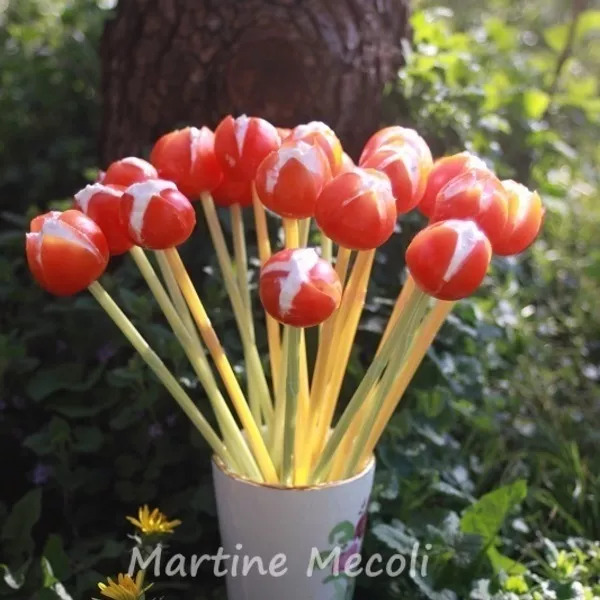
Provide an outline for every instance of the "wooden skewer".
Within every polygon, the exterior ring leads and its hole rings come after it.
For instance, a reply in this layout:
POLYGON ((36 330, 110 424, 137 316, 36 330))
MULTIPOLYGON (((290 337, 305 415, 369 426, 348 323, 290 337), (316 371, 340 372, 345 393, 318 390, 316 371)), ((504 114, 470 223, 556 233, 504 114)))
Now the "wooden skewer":
MULTIPOLYGON (((208 396, 227 445, 244 469, 243 473, 253 478, 257 477, 262 481, 262 475, 235 420, 220 391, 198 337, 195 326, 196 338, 191 334, 178 313, 157 276, 148 258, 142 249, 137 246, 131 249, 130 253, 154 296, 173 331, 188 357, 193 368, 208 396)), ((174 280, 169 268, 166 276, 174 280)))
POLYGON ((439 330, 454 306, 456 302, 436 301, 434 306, 425 319, 414 339, 409 351, 409 355, 392 388, 386 397, 380 412, 363 450, 361 457, 361 465, 370 458, 388 423, 402 398, 405 391, 434 340, 439 330))
POLYGON ((155 352, 151 348, 143 337, 110 296, 98 282, 94 282, 88 288, 91 293, 147 364, 171 394, 219 458, 227 465, 234 468, 236 464, 229 451, 188 395, 155 352))
POLYGON ((284 431, 282 478, 282 484, 293 485, 294 467, 296 460, 295 452, 296 446, 297 422, 298 412, 298 398, 300 390, 300 363, 301 329, 286 325, 288 338, 287 349, 287 364, 285 406, 284 431))
POLYGON ((264 477, 268 483, 277 483, 278 479, 276 471, 265 445, 260 431, 252 416, 241 388, 202 303, 194 287, 176 248, 171 248, 164 251, 176 279, 203 339, 219 372, 247 434, 264 477))
POLYGON ((268 428, 271 424, 273 416, 273 407, 270 392, 258 350, 251 334, 253 325, 249 323, 248 314, 238 287, 230 256, 214 203, 210 194, 204 193, 202 197, 202 205, 221 269, 226 289, 230 298, 239 332, 242 340, 248 373, 248 380, 253 379, 253 386, 250 390, 256 390, 256 397, 268 428))
POLYGON ((379 344, 379 349, 387 339, 392 329, 398 320, 405 307, 407 299, 412 294, 415 284, 410 274, 407 274, 407 278, 396 301, 394 308, 391 314, 379 344))
MULTIPOLYGON (((246 314, 244 320, 248 328, 249 341, 252 345, 256 346, 254 323, 250 290, 248 282, 248 264, 246 243, 242 211, 239 204, 233 204, 230 209, 232 228, 232 232, 237 279, 239 291, 241 295, 244 309, 246 314)), ((255 420, 262 427, 262 420, 260 390, 257 386, 254 377, 248 376, 248 392, 251 410, 255 420)), ((252 360, 248 355, 249 350, 244 346, 246 364, 248 365, 252 360)))
POLYGON ((300 344, 300 355, 301 359, 300 368, 300 385, 298 405, 298 412, 295 454, 296 459, 295 464, 294 485, 303 485, 307 483, 309 473, 311 456, 310 451, 310 437, 311 433, 310 426, 311 411, 309 381, 308 380, 308 368, 306 358, 306 344, 305 331, 302 329, 300 344))
POLYGON ((333 366, 328 383, 323 394, 323 405, 317 417, 317 428, 314 434, 313 457, 319 456, 325 442, 334 414, 353 343, 366 297, 368 282, 375 254, 375 250, 360 252, 357 257, 336 318, 333 337, 336 341, 337 352, 334 361, 327 362, 333 366))
MULTIPOLYGON (((322 325, 313 374, 310 403, 313 408, 313 414, 311 420, 311 431, 315 430, 318 424, 318 420, 326 400, 325 395, 325 391, 329 378, 329 362, 332 356, 331 347, 337 318, 341 310, 341 305, 334 315, 333 315, 322 325)), ((344 284, 349 263, 351 256, 351 250, 340 246, 336 261, 336 272, 344 287, 344 284)))
POLYGON ((369 405, 366 418, 359 429, 353 443, 352 450, 346 461, 344 477, 348 477, 355 472, 359 464, 370 433, 373 429, 378 416, 381 411, 386 398, 392 389, 398 372, 402 367, 415 332, 427 309, 427 298, 424 302, 408 303, 406 310, 399 318, 397 323, 403 334, 399 342, 393 350, 390 361, 376 390, 373 401, 369 405))
MULTIPOLYGON (((400 319, 390 334, 381 351, 375 358, 367 370, 364 377, 328 439, 324 449, 320 454, 316 465, 311 474, 310 483, 318 483, 326 480, 332 462, 342 440, 359 410, 386 367, 395 348, 399 345, 404 334, 402 326, 403 319, 400 319)), ((428 301, 428 296, 416 289, 408 300, 407 307, 411 307, 428 301)))
MULTIPOLYGON (((253 208, 258 245, 259 258, 261 267, 267 262, 271 256, 271 248, 267 225, 265 210, 257 195, 254 183, 253 185, 253 208)), ((279 323, 265 311, 271 373, 273 384, 273 395, 276 395, 275 385, 276 375, 279 371, 281 362, 281 336, 279 323)))

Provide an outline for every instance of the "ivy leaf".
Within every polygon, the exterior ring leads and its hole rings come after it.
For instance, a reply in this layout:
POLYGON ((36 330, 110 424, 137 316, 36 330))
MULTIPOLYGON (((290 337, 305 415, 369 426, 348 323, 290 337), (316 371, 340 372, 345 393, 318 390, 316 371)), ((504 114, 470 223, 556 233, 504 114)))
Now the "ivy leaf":
POLYGON ((372 530, 373 535, 391 549, 401 554, 410 554, 418 540, 406 526, 400 521, 394 520, 391 525, 383 523, 376 525, 372 530))
POLYGON ((40 488, 35 488, 26 493, 20 500, 15 503, 2 528, 0 539, 5 542, 4 546, 10 548, 11 555, 17 557, 31 550, 33 546, 33 542, 31 538, 31 532, 34 526, 39 521, 41 510, 41 499, 42 493, 40 488))
POLYGON ((479 534, 483 539, 485 545, 488 546, 492 544, 504 521, 512 508, 521 502, 527 496, 527 483, 523 480, 518 480, 513 483, 497 489, 483 496, 476 502, 465 510, 461 519, 461 530, 465 533, 479 534))
POLYGON ((485 495, 463 513, 461 521, 461 530, 465 533, 476 534, 481 536, 488 557, 493 567, 496 572, 504 571, 510 574, 522 574, 526 570, 524 566, 517 562, 500 554, 494 545, 495 539, 511 509, 522 501, 527 496, 527 486, 525 480, 519 480, 511 484, 504 486, 485 495))

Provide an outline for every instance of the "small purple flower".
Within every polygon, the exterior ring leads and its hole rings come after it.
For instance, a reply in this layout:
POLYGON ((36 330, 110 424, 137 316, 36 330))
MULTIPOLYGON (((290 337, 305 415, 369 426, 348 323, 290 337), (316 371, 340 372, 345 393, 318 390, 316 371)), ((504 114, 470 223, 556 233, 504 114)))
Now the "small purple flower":
POLYGON ((34 468, 31 476, 33 484, 39 486, 43 485, 47 483, 53 471, 52 467, 49 466, 42 463, 38 463, 34 468))
POLYGON ((154 423, 148 427, 148 434, 151 439, 153 439, 160 438, 163 434, 163 428, 161 424, 159 423, 154 423))
POLYGON ((111 358, 115 355, 116 351, 114 344, 108 342, 99 348, 96 353, 96 357, 99 362, 105 363, 111 358))

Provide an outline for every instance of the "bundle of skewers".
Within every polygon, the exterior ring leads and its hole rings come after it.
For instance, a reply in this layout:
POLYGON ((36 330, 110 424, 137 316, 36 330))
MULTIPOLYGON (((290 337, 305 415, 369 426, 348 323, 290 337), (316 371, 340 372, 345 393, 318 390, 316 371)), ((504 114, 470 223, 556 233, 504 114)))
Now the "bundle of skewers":
POLYGON ((540 228, 544 211, 538 194, 513 181, 500 181, 482 160, 467 152, 434 160, 426 143, 414 130, 396 126, 381 129, 369 139, 356 166, 346 154, 332 129, 317 121, 285 131, 257 117, 235 117, 227 116, 215 129, 189 127, 165 134, 154 145, 148 161, 131 156, 112 163, 97 181, 75 194, 74 209, 34 217, 25 243, 28 262, 35 279, 45 290, 64 297, 88 289, 195 425, 226 470, 254 481, 285 486, 304 486, 345 479, 361 471, 371 460, 375 447, 437 333, 457 301, 473 293, 483 281, 493 255, 519 254, 533 242, 540 228), (340 392, 364 306, 375 254, 395 231, 397 219, 416 208, 428 218, 430 223, 413 237, 404 256, 407 273, 377 351, 350 400, 342 406, 340 392), (128 253, 148 285, 208 397, 215 418, 209 420, 99 281, 111 255, 128 253), (206 220, 243 349, 247 383, 241 384, 177 249, 195 231, 196 204, 206 220), (255 278, 247 252, 243 210, 251 210, 261 270, 255 278), (252 290, 256 288, 263 307, 268 344, 263 357, 256 341, 252 290), (312 360, 307 359, 306 328, 318 327, 318 350, 312 360), (275 248, 268 231, 276 219, 285 248, 275 248), (232 236, 226 235, 221 218, 228 210, 232 236), (317 239, 318 247, 308 247, 308 239, 317 239))

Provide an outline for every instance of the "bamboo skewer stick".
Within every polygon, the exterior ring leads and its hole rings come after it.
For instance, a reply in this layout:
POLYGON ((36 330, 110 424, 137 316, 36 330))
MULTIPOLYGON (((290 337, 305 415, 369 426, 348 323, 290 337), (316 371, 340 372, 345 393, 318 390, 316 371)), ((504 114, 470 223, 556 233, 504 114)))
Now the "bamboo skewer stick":
POLYGON ((218 261, 223 275, 226 289, 229 295, 244 348, 245 357, 247 361, 248 379, 253 378, 256 391, 260 405, 267 427, 270 427, 273 416, 273 406, 268 385, 257 347, 250 334, 251 326, 248 322, 248 316, 236 280, 231 260, 212 197, 208 194, 202 194, 202 204, 209 228, 217 254, 218 261))
MULTIPOLYGON (((271 248, 266 218, 265 210, 257 195, 254 184, 252 185, 253 199, 253 208, 257 237, 259 257, 261 268, 271 256, 271 248)), ((276 375, 279 371, 281 360, 281 337, 279 324, 272 316, 265 312, 272 382, 273 382, 273 395, 276 394, 275 386, 276 375)))
POLYGON ((200 340, 197 329, 191 317, 188 307, 170 268, 167 260, 162 252, 158 251, 155 254, 160 270, 173 304, 190 335, 200 344, 200 340))
MULTIPOLYGON (((311 425, 311 429, 316 428, 320 412, 325 402, 325 389, 329 379, 329 374, 328 367, 332 352, 331 347, 337 318, 341 308, 341 305, 337 312, 328 319, 322 326, 313 375, 310 401, 314 411, 311 425)), ((336 272, 343 286, 348 266, 351 256, 351 251, 346 248, 340 247, 338 253, 336 263, 336 272)))
MULTIPOLYGON (((359 253, 343 296, 341 305, 336 316, 333 339, 339 340, 338 349, 328 383, 323 394, 323 403, 319 414, 315 416, 317 420, 317 429, 314 435, 313 456, 318 455, 323 447, 333 418, 341 387, 364 304, 371 270, 376 250, 371 251, 359 253)), ((332 362, 328 360, 327 369, 332 362)))
POLYGON ((302 247, 307 247, 310 235, 311 218, 301 219, 299 225, 299 245, 302 247))
POLYGON ((370 458, 389 421, 402 398, 405 391, 434 340, 439 330, 456 303, 444 301, 436 301, 432 309, 423 322, 412 343, 407 360, 397 377, 392 388, 385 399, 374 426, 365 445, 361 458, 361 465, 370 458))
MULTIPOLYGON (((284 360, 281 365, 279 373, 276 374, 275 383, 277 390, 275 396, 275 413, 270 442, 271 452, 275 466, 281 472, 283 456, 283 447, 286 407, 286 386, 288 361, 284 360)), ((287 357, 289 353, 289 333, 288 329, 284 328, 283 335, 282 356, 287 357)))
POLYGON ((305 359, 300 362, 300 386, 298 400, 298 410, 297 429, 295 449, 296 458, 294 480, 294 485, 303 485, 307 483, 310 466, 310 416, 311 404, 307 361, 305 360, 306 356, 306 344, 305 331, 302 329, 300 343, 300 357, 305 359))
POLYGON ((235 204, 230 209, 232 220, 232 227, 234 247, 234 253, 236 265, 236 271, 240 293, 248 314, 248 320, 249 330, 252 341, 254 341, 254 324, 252 316, 252 305, 249 285, 248 282, 248 264, 244 226, 240 204, 235 204))
POLYGON ((288 341, 286 345, 287 353, 286 359, 287 363, 285 403, 284 434, 282 470, 282 483, 286 485, 293 484, 294 468, 297 459, 295 451, 296 445, 298 406, 298 399, 300 388, 300 350, 302 329, 290 326, 286 326, 288 341))
POLYGON ((406 304, 407 299, 414 289, 415 285, 414 281, 408 272, 407 278, 396 301, 394 308, 391 314, 379 344, 379 348, 385 342, 390 332, 402 313, 406 304))
POLYGON ((235 462, 229 451, 191 399, 155 352, 151 348, 143 337, 110 296, 98 282, 94 282, 88 288, 90 292, 106 312, 177 402, 185 413, 205 439, 215 453, 226 465, 233 466, 235 462))
POLYGON ((254 420, 248 406, 242 390, 201 301, 193 285, 176 249, 172 248, 164 251, 178 283, 202 337, 220 374, 254 450, 257 461, 267 483, 276 483, 278 479, 275 469, 267 450, 257 424, 254 420))
POLYGON ((139 247, 133 247, 130 253, 154 296, 173 331, 188 357, 193 368, 208 396, 227 444, 235 454, 247 475, 262 479, 262 475, 234 418, 218 388, 218 386, 199 340, 195 341, 174 306, 158 278, 151 264, 143 250, 139 247))
POLYGON ((284 218, 283 222, 285 238, 285 244, 286 248, 291 249, 299 248, 300 242, 299 229, 297 220, 293 219, 284 218))
MULTIPOLYGON (((311 483, 317 483, 325 480, 330 469, 331 464, 342 440, 351 425, 354 418, 372 389, 385 369, 394 350, 401 341, 404 332, 401 318, 393 329, 381 350, 369 367, 364 377, 327 441, 324 450, 320 453, 319 458, 310 478, 311 483)), ((416 289, 409 299, 407 305, 419 304, 428 302, 428 296, 416 289)))
MULTIPOLYGON (((248 264, 244 224, 240 204, 233 204, 230 210, 232 226, 232 232, 237 280, 239 289, 246 314, 245 319, 248 329, 250 343, 256 346, 251 296, 248 281, 248 264)), ((260 390, 257 386, 254 378, 249 375, 247 383, 251 410, 257 424, 262 425, 260 390)), ((253 360, 249 355, 250 350, 244 345, 245 359, 247 365, 253 360)))
POLYGON ((427 301, 407 306, 407 312, 400 316, 398 322, 401 326, 404 334, 394 349, 389 363, 377 388, 373 399, 369 405, 366 418, 353 441, 352 450, 349 457, 346 461, 344 477, 348 477, 355 472, 361 461, 362 454, 370 434, 382 409, 387 396, 393 388, 397 373, 402 367, 415 332, 427 308, 427 301))

